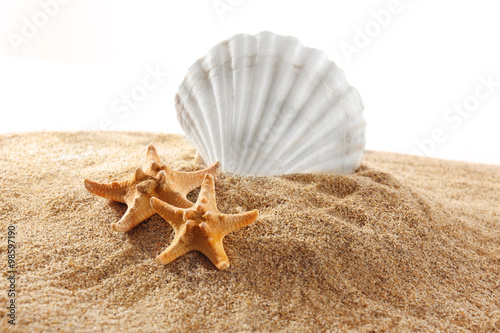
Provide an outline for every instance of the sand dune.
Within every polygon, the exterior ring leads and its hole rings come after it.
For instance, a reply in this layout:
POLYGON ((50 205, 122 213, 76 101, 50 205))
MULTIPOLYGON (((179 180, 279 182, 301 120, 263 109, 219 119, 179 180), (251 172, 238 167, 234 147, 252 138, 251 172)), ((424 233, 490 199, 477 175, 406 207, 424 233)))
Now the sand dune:
MULTIPOLYGON (((232 267, 220 272, 201 253, 190 253, 165 266, 158 265, 153 259, 173 240, 173 231, 168 223, 156 215, 124 234, 110 231, 110 224, 119 220, 126 206, 91 195, 83 186, 84 177, 103 182, 128 178, 142 161, 147 144, 154 144, 163 160, 179 171, 200 169, 192 163, 195 149, 180 136, 146 133, 80 132, 75 133, 38 133, 0 136, 0 222, 2 226, 0 245, 3 253, 7 252, 7 226, 15 223, 17 249, 16 326, 7 323, 7 260, 5 254, 0 261, 3 278, 0 300, 1 327, 7 331, 32 332, 55 330, 60 331, 152 332, 171 331, 409 331, 500 331, 500 167, 448 161, 372 151, 366 152, 362 166, 352 175, 289 175, 269 177, 241 176, 225 173, 215 179, 219 211, 231 214, 258 208, 260 216, 257 221, 228 235, 223 242, 232 267)), ((198 189, 188 196, 195 202, 198 189)))

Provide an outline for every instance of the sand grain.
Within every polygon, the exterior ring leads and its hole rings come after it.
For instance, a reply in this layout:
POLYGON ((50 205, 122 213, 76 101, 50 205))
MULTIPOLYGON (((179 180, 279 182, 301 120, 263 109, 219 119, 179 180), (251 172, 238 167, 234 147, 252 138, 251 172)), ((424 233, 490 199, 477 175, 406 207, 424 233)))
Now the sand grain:
MULTIPOLYGON (((83 178, 107 182, 127 178, 142 161, 147 144, 154 144, 163 160, 179 170, 195 170, 192 159, 196 150, 180 136, 147 133, 79 132, 75 133, 39 133, 0 136, 0 220, 3 232, 0 236, 0 248, 6 253, 6 226, 17 222, 18 262, 18 325, 14 326, 18 332, 55 330, 66 331, 146 332, 203 330, 234 331, 345 331, 352 329, 359 331, 462 331, 500 331, 500 167, 447 161, 380 152, 367 152, 359 170, 354 175, 289 175, 270 177, 238 176, 227 172, 216 179, 218 206, 223 213, 231 213, 259 209, 260 217, 256 222, 227 236, 224 243, 232 267, 220 272, 200 253, 190 253, 165 266, 159 266, 153 260, 173 239, 172 228, 157 214, 125 234, 112 232, 109 226, 123 215, 125 206, 94 196, 84 189, 83 178)), ((0 292, 0 314, 5 317, 6 292, 0 292)), ((6 261, 3 255, 0 266, 5 278, 6 261)), ((12 330, 2 317, 1 328, 12 330)), ((195 200, 198 193, 195 189, 188 198, 195 200)))

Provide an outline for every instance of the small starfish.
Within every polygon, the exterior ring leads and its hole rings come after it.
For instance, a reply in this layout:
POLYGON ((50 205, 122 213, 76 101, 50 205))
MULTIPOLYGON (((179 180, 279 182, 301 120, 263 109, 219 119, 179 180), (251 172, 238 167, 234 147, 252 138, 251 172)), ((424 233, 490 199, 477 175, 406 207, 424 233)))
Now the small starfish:
POLYGON ((249 212, 238 214, 223 214, 217 209, 215 195, 215 186, 212 174, 206 174, 202 184, 200 193, 196 203, 193 207, 185 209, 177 208, 154 197, 151 200, 151 206, 173 227, 175 234, 175 238, 168 248, 157 257, 156 261, 161 264, 167 264, 179 257, 191 251, 197 251, 203 253, 218 269, 222 270, 229 267, 229 261, 223 247, 223 239, 228 233, 250 224, 258 218, 258 210, 253 210, 249 212))
POLYGON ((112 230, 120 232, 126 232, 156 213, 154 209, 150 206, 150 200, 152 196, 157 197, 173 205, 184 208, 192 207, 193 203, 185 198, 188 193, 201 185, 203 178, 206 174, 216 174, 219 166, 219 162, 205 169, 193 172, 178 172, 161 163, 160 159, 156 150, 151 144, 147 150, 145 163, 142 168, 137 168, 133 177, 129 180, 104 184, 98 183, 85 179, 84 183, 86 188, 92 193, 108 199, 127 204, 128 208, 123 217, 116 223, 112 224, 112 230))

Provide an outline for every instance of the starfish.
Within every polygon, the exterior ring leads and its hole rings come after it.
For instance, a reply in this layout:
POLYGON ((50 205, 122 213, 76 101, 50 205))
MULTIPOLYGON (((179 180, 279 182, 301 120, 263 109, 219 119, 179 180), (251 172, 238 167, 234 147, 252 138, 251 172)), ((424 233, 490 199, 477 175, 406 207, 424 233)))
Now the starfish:
POLYGON ((258 218, 258 210, 253 210, 249 212, 238 214, 223 214, 217 209, 215 195, 215 186, 212 174, 206 174, 202 184, 199 196, 195 205, 189 208, 177 208, 155 197, 151 198, 151 206, 173 227, 175 234, 174 239, 170 246, 157 257, 156 261, 161 264, 167 264, 173 261, 179 257, 191 251, 197 251, 203 253, 218 269, 222 270, 229 267, 229 261, 223 247, 223 239, 228 233, 250 224, 258 218))
POLYGON ((207 168, 193 172, 178 172, 161 163, 160 159, 156 150, 151 144, 147 150, 145 162, 143 166, 136 169, 134 175, 131 179, 125 181, 102 184, 85 179, 84 183, 86 188, 92 193, 111 200, 127 204, 127 210, 122 218, 116 223, 112 224, 112 230, 120 232, 126 232, 156 213, 154 209, 150 206, 150 200, 153 196, 161 199, 173 205, 184 208, 192 207, 194 204, 185 197, 188 193, 201 185, 203 178, 206 174, 211 174, 215 175, 218 171, 219 166, 218 162, 207 168))

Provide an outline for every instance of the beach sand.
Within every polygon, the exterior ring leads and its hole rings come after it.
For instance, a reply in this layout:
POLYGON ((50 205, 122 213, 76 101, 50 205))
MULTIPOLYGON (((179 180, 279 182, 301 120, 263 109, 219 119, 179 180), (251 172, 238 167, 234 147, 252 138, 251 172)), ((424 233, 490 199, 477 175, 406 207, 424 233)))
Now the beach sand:
MULTIPOLYGON (((221 272, 201 253, 192 252, 167 265, 159 265, 153 259, 173 241, 173 231, 168 223, 156 215, 126 233, 112 232, 109 226, 120 219, 127 207, 93 195, 82 185, 85 178, 101 182, 127 179, 142 162, 148 145, 155 145, 163 161, 177 170, 191 171, 202 168, 193 163, 195 149, 182 136, 148 133, 94 132, 5 134, 0 136, 0 241, 1 255, 0 326, 3 331, 33 332, 50 331, 80 332, 277 331, 301 332, 310 331, 472 331, 477 332, 500 331, 500 167, 442 160, 391 153, 367 151, 357 172, 350 175, 319 175, 303 174, 262 177, 223 173, 216 178, 218 209, 225 214, 259 209, 260 215, 257 221, 226 236, 224 243, 231 267, 221 272), (16 225, 16 326, 7 323, 7 228, 16 225)), ((195 190, 187 197, 194 202, 199 190, 195 190)))

